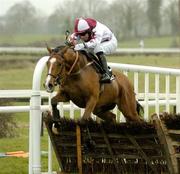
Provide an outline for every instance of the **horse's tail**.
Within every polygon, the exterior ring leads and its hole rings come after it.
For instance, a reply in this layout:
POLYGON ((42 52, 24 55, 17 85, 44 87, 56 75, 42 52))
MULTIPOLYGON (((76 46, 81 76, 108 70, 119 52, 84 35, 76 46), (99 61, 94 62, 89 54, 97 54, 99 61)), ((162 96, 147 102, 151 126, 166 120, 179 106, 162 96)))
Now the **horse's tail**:
POLYGON ((138 115, 142 117, 143 112, 144 114, 144 109, 142 105, 137 101, 136 102, 136 110, 138 114, 138 115))

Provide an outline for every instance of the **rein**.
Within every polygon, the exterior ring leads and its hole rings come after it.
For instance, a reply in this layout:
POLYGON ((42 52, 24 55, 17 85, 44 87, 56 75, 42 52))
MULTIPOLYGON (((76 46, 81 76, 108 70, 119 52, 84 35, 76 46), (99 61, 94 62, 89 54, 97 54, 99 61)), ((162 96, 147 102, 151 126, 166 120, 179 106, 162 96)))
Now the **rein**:
POLYGON ((70 75, 72 71, 77 63, 79 59, 79 54, 77 50, 76 53, 76 58, 73 64, 67 74, 68 75, 70 75))

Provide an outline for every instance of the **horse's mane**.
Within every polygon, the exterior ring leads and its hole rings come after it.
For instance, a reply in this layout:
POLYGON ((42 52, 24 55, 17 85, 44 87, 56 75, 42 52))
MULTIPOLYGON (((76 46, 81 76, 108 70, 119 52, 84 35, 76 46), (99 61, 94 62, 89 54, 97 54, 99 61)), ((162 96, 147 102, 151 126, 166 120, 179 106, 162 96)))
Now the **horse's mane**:
POLYGON ((51 50, 55 53, 59 53, 57 52, 61 51, 66 47, 68 46, 66 45, 62 45, 58 46, 51 50))
MULTIPOLYGON (((92 53, 91 53, 86 49, 82 49, 84 50, 79 50, 78 52, 86 56, 87 60, 90 61, 92 60, 92 55, 93 57, 92 53)), ((73 49, 73 48, 66 45, 62 45, 58 46, 53 49, 52 48, 53 53, 59 53, 59 52, 64 50, 65 48, 69 49, 67 48, 73 49)))

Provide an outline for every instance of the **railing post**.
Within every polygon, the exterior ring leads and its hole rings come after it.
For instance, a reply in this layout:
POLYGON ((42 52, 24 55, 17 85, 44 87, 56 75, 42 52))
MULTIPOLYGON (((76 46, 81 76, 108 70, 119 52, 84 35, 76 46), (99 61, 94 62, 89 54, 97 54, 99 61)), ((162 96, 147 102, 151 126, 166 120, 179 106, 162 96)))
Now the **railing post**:
POLYGON ((176 98, 177 96, 176 101, 176 113, 180 113, 180 76, 177 76, 176 79, 176 98))
POLYGON ((41 76, 44 68, 49 57, 50 56, 45 56, 39 60, 35 68, 33 76, 32 93, 30 101, 30 122, 29 129, 30 127, 29 134, 29 174, 41 174, 41 160, 40 143, 41 117, 41 96, 40 92, 41 82, 41 76))
MULTIPOLYGON (((137 95, 139 93, 139 78, 138 79, 139 75, 138 72, 134 72, 134 90, 137 98, 137 95)), ((138 99, 138 98, 137 99, 138 99)))
POLYGON ((146 120, 150 119, 148 118, 149 116, 149 108, 148 104, 149 98, 149 73, 145 73, 145 95, 144 99, 145 103, 144 115, 144 119, 146 120))
POLYGON ((170 110, 170 78, 169 74, 167 75, 166 75, 165 79, 166 83, 165 81, 166 87, 165 91, 166 89, 166 112, 168 112, 169 114, 170 110))
POLYGON ((155 103, 156 101, 155 107, 155 111, 158 116, 159 116, 159 74, 155 74, 155 103))
MULTIPOLYGON (((48 134, 48 174, 52 174, 52 145, 51 140, 48 134)), ((51 94, 50 92, 48 102, 49 106, 49 110, 53 111, 52 110, 51 101, 52 96, 52 92, 51 94)), ((63 113, 59 114, 62 115, 62 114, 63 113)))
POLYGON ((30 122, 31 136, 31 150, 30 155, 32 155, 31 160, 32 170, 32 174, 40 174, 41 172, 40 152, 40 134, 41 126, 40 128, 41 111, 41 107, 40 109, 41 103, 41 98, 40 91, 35 92, 35 90, 32 94, 30 102, 30 112, 31 116, 30 117, 30 122))
POLYGON ((74 119, 74 114, 75 116, 74 109, 74 105, 72 101, 70 101, 70 118, 73 119, 74 119))

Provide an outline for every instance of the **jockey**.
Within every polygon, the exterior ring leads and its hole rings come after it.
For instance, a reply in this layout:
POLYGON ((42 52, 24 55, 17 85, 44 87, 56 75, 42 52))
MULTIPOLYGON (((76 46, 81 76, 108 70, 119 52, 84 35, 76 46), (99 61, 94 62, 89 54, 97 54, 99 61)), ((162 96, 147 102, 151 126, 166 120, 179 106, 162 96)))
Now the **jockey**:
POLYGON ((104 71, 104 72, 100 81, 101 82, 107 83, 111 81, 112 80, 111 75, 108 68, 107 63, 105 56, 106 55, 110 54, 116 50, 117 46, 117 39, 109 28, 103 24, 91 18, 78 18, 75 20, 74 33, 70 36, 69 40, 74 46, 75 44, 75 50, 80 50, 86 48, 87 48, 97 55, 104 71), (78 43, 78 39, 83 41, 83 43, 78 43))

